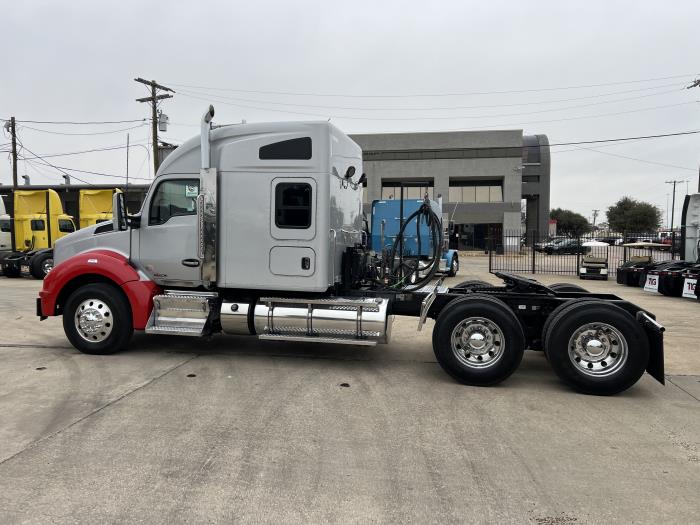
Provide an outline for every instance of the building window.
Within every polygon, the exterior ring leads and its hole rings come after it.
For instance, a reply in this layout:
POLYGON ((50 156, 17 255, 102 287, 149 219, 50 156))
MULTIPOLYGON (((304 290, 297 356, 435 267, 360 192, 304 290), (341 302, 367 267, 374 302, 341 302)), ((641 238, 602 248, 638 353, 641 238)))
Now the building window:
MULTIPOLYGON (((403 186, 403 195, 404 199, 423 199, 427 193, 429 199, 433 199, 434 191, 434 183, 431 181, 426 181, 424 185, 416 186, 403 186)), ((382 181, 382 187, 381 198, 384 200, 396 199, 397 200, 401 198, 401 186, 399 181, 382 181)))
POLYGON ((310 137, 302 137, 278 142, 260 147, 259 152, 259 160, 309 160, 312 156, 312 142, 310 137))
POLYGON ((310 227, 312 214, 312 189, 310 184, 304 183, 280 183, 276 185, 275 196, 275 220, 276 226, 280 228, 297 229, 305 229, 310 227))
POLYGON ((502 181, 486 180, 477 181, 471 180, 450 180, 449 185, 449 201, 453 203, 459 202, 468 203, 503 202, 503 194, 502 181))
POLYGON ((541 146, 537 136, 527 136, 523 136, 523 141, 522 160, 523 164, 541 164, 541 146))
POLYGON ((540 179, 539 175, 523 175, 522 178, 522 182, 525 183, 531 183, 535 182, 535 183, 540 181, 540 179))

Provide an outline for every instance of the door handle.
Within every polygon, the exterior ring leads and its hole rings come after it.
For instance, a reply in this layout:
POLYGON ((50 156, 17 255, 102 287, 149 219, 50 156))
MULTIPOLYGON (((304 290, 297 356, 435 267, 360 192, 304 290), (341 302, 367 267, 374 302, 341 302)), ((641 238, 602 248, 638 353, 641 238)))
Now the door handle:
POLYGON ((184 259, 181 261, 182 265, 189 267, 198 267, 200 264, 200 260, 196 259, 184 259))

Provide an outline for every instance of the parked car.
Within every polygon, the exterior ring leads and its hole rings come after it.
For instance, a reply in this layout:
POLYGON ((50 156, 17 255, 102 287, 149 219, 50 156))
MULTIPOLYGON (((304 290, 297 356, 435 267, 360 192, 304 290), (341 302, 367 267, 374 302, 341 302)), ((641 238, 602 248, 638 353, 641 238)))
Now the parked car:
POLYGON ((550 237, 547 241, 539 242, 534 244, 534 250, 540 252, 545 252, 547 248, 554 245, 564 241, 569 238, 563 237, 550 237))
POLYGON ((618 246, 624 243, 622 236, 605 236, 603 237, 596 237, 595 241, 596 240, 601 242, 605 242, 607 244, 611 246, 618 246))
POLYGON ((546 247, 542 250, 547 254, 582 254, 586 253, 590 250, 583 246, 581 239, 565 239, 557 243, 546 247))

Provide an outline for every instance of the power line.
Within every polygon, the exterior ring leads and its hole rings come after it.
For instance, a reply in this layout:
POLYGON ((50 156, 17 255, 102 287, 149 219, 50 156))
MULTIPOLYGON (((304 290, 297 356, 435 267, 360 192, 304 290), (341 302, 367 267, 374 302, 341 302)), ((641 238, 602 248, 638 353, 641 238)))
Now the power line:
MULTIPOLYGON (((549 144, 549 146, 558 146, 573 145, 586 144, 603 143, 623 141, 641 140, 686 135, 696 134, 700 133, 700 130, 690 130, 692 131, 675 132, 663 134, 649 135, 628 137, 596 140, 579 141, 555 143, 549 144)), ((540 147, 539 146, 522 146, 525 147, 540 147)))
MULTIPOLYGON (((116 150, 123 149, 127 148, 126 144, 121 146, 114 146, 98 148, 91 149, 79 151, 61 153, 49 154, 42 154, 41 157, 44 158, 49 158, 76 155, 95 152, 110 151, 116 150)), ((145 145, 137 143, 133 143, 128 147, 141 146, 145 145)))
MULTIPOLYGON (((330 115, 307 112, 303 112, 239 104, 223 101, 215 101, 218 103, 239 108, 257 109, 263 111, 319 117, 326 119, 331 118, 339 120, 387 121, 441 120, 445 117, 414 117, 392 118, 381 118, 348 116, 330 115)), ((453 128, 434 131, 465 131, 473 129, 496 128, 501 128, 534 124, 558 122, 619 115, 687 105, 696 103, 698 101, 689 101, 681 103, 649 107, 617 112, 544 120, 524 122, 514 124, 483 126, 472 128, 453 128)), ((212 102, 210 99, 184 93, 179 93, 183 96, 208 102, 212 102)), ((481 117, 446 117, 451 119, 458 118, 491 118, 494 116, 485 116, 481 117)))
POLYGON ((688 74, 614 82, 571 86, 495 91, 451 93, 434 93, 428 94, 424 93, 391 95, 383 94, 378 95, 356 94, 323 93, 280 91, 247 90, 234 88, 224 88, 169 82, 169 84, 177 87, 246 93, 285 95, 300 96, 332 97, 355 98, 400 98, 423 97, 465 96, 480 95, 505 94, 521 93, 541 92, 602 87, 616 85, 622 85, 683 78, 687 78, 695 75, 695 73, 688 74))
POLYGON ((578 149, 592 151, 597 153, 639 162, 671 168, 678 169, 686 170, 695 171, 695 168, 689 168, 687 167, 669 164, 653 161, 646 160, 628 156, 599 150, 592 148, 582 147, 578 147, 578 149))
MULTIPOLYGON (((463 115, 396 117, 376 117, 334 116, 334 118, 341 118, 385 121, 441 120, 480 119, 521 116, 554 112, 608 104, 624 102, 654 96, 664 95, 672 93, 681 93, 685 90, 679 89, 676 89, 663 92, 612 100, 573 105, 557 108, 542 109, 533 111, 482 115, 463 115)), ((237 100, 206 93, 197 93, 180 91, 177 93, 188 97, 201 96, 212 98, 216 102, 237 100)), ((276 104, 287 105, 297 107, 312 107, 338 109, 356 109, 351 107, 337 108, 330 106, 312 106, 301 104, 287 104, 276 102, 271 103, 276 104)), ((264 108, 241 104, 240 107, 246 107, 256 109, 264 109, 267 111, 276 111, 289 112, 281 108, 264 108)), ((301 113, 305 114, 325 117, 326 115, 311 113, 301 113)), ((256 101, 259 102, 268 103, 263 101, 256 101)), ((381 107, 379 110, 385 111, 381 107)))
MULTIPOLYGON (((32 161, 33 160, 43 160, 48 165, 57 169, 64 170, 81 173, 101 176, 115 178, 125 179, 125 176, 87 170, 83 170, 79 169, 51 164, 44 160, 44 158, 40 156, 36 156, 30 158, 22 157, 22 160, 32 161)), ((150 179, 135 177, 129 177, 132 178, 138 178, 141 180, 150 180, 150 179)))
POLYGON ((268 104, 295 107, 306 107, 322 109, 334 109, 360 111, 423 111, 469 109, 481 109, 551 104, 599 98, 608 96, 660 89, 673 86, 679 88, 660 93, 656 93, 611 101, 600 102, 599 104, 617 102, 659 95, 677 91, 683 91, 685 84, 675 83, 638 89, 619 91, 608 93, 561 99, 502 104, 496 104, 461 106, 403 107, 373 107, 341 106, 295 103, 266 100, 240 98, 208 93, 203 91, 179 90, 179 94, 189 94, 215 97, 230 100, 249 103, 268 104))
POLYGON ((28 120, 17 120, 17 122, 24 123, 44 124, 61 125, 87 125, 120 124, 127 123, 144 122, 150 119, 146 118, 139 119, 124 120, 106 121, 50 121, 28 120))
POLYGON ((27 129, 39 132, 50 134, 72 136, 82 136, 103 135, 115 133, 119 133, 130 130, 145 126, 145 122, 136 126, 135 126, 114 130, 98 132, 82 133, 61 132, 36 128, 28 126, 22 126, 22 129, 27 129))

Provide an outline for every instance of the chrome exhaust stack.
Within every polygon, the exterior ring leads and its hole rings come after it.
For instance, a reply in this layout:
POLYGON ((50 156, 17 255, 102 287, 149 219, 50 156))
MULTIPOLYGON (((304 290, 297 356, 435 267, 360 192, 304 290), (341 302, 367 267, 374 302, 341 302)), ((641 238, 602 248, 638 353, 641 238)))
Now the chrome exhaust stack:
POLYGON ((203 116, 201 122, 201 162, 199 194, 197 198, 198 232, 198 255, 201 265, 201 279, 205 288, 210 288, 216 284, 217 274, 216 252, 217 248, 217 168, 211 168, 211 151, 209 134, 211 129, 211 124, 214 114, 214 108, 211 104, 208 110, 203 116))

